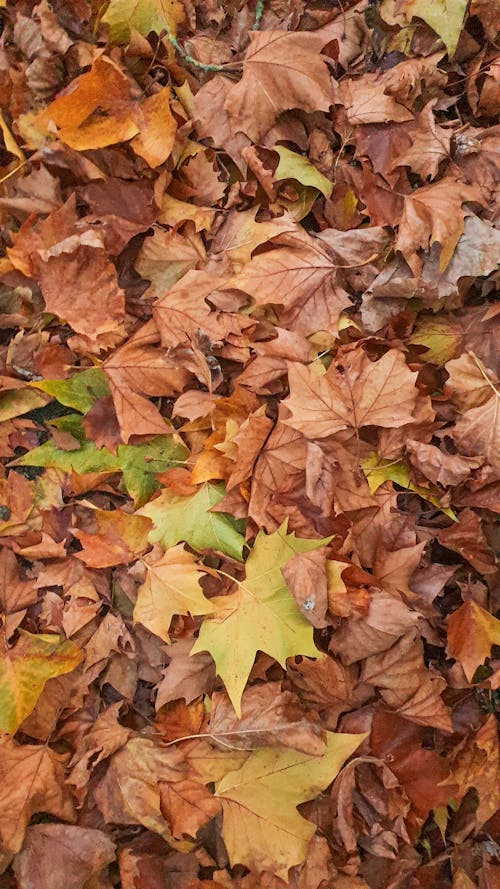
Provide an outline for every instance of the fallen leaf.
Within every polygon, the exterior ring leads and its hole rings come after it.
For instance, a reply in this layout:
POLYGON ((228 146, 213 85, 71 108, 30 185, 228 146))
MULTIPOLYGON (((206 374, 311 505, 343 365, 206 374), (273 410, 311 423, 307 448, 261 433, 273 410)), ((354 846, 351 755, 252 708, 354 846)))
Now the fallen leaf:
POLYGON ((289 868, 305 860, 309 842, 316 828, 297 813, 296 807, 326 788, 333 780, 348 757, 355 751, 366 735, 335 734, 327 732, 327 753, 313 757, 306 754, 272 748, 254 751, 238 771, 229 772, 216 786, 216 796, 222 800, 223 810, 222 834, 228 850, 231 865, 242 864, 256 871, 268 870, 286 880, 289 868), (283 786, 282 774, 285 769, 289 782, 283 786))
POLYGON ((0 724, 2 731, 13 734, 33 709, 48 679, 70 672, 82 661, 82 654, 75 644, 69 641, 61 641, 60 637, 55 635, 34 635, 23 630, 20 637, 12 647, 5 650, 0 659, 0 673, 1 703, 2 715, 0 724))
POLYGON ((483 609, 472 599, 468 599, 464 604, 450 615, 447 620, 448 626, 448 637, 447 648, 448 654, 462 665, 468 681, 472 682, 476 670, 490 657, 492 645, 500 645, 500 621, 483 609))
POLYGON ((146 565, 147 574, 145 583, 139 588, 133 616, 135 621, 141 622, 145 627, 168 643, 170 642, 169 629, 172 618, 175 614, 205 615, 214 609, 211 602, 204 597, 201 590, 200 579, 203 575, 194 556, 185 550, 183 545, 178 544, 169 548, 161 558, 154 562, 147 560, 146 565))
POLYGON ((242 536, 236 529, 234 521, 223 513, 212 512, 211 508, 220 502, 224 494, 223 485, 204 484, 193 495, 184 497, 173 495, 166 489, 154 500, 141 510, 140 514, 152 519, 155 528, 150 535, 150 543, 159 542, 165 550, 184 540, 194 549, 203 551, 212 548, 241 561, 244 541, 242 536))

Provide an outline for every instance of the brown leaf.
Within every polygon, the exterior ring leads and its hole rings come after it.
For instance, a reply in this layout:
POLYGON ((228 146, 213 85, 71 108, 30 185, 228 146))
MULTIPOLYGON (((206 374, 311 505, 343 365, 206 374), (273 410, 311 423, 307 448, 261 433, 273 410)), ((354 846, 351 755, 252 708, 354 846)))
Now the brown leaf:
POLYGON ((324 59, 319 54, 326 40, 322 35, 309 32, 290 33, 279 31, 250 32, 250 46, 245 56, 242 80, 228 91, 225 105, 235 130, 244 132, 254 141, 259 141, 273 125, 278 114, 291 108, 299 108, 305 111, 327 110, 332 101, 332 91, 324 59))
POLYGON ((448 638, 447 649, 449 656, 459 661, 463 667, 468 681, 472 682, 475 671, 490 656, 492 645, 500 645, 500 621, 483 609, 473 599, 469 599, 448 617, 448 638))
POLYGON ((17 854, 13 863, 13 869, 21 889, 84 889, 92 878, 98 879, 103 869, 115 859, 115 845, 110 838, 100 831, 87 828, 61 824, 38 824, 27 828, 22 851, 17 854))
POLYGON ((67 756, 54 753, 51 749, 43 745, 17 744, 14 740, 4 736, 1 742, 2 753, 0 765, 1 785, 0 814, 0 837, 2 848, 0 859, 4 867, 9 864, 12 856, 21 849, 26 828, 32 815, 41 811, 70 822, 74 819, 73 804, 67 787, 64 782, 67 756))
POLYGON ((409 371, 401 354, 396 350, 389 351, 377 362, 371 362, 362 348, 347 354, 338 364, 332 364, 324 376, 316 376, 310 369, 298 364, 291 364, 289 368, 290 395, 284 403, 292 414, 286 423, 311 438, 323 438, 345 429, 374 425, 389 427, 397 427, 411 422, 416 400, 415 375, 409 371))
POLYGON ((268 683, 251 686, 243 694, 241 705, 242 709, 241 719, 238 719, 226 693, 214 692, 212 699, 212 710, 210 718, 210 733, 223 749, 227 745, 234 749, 249 750, 267 746, 281 745, 313 755, 320 755, 325 752, 324 732, 320 725, 301 709, 297 698, 290 692, 281 690, 279 683, 268 683))

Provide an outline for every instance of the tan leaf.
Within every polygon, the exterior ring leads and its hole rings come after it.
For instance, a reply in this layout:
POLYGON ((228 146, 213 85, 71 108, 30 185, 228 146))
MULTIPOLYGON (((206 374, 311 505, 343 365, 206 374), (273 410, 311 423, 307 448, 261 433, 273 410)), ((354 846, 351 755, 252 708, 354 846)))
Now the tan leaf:
POLYGON ((50 748, 44 745, 19 744, 4 736, 0 741, 1 756, 0 761, 0 837, 3 849, 0 859, 4 867, 9 864, 11 858, 22 846, 25 830, 32 815, 39 812, 44 812, 67 821, 72 821, 74 817, 74 810, 68 788, 65 784, 65 768, 67 756, 54 753, 50 748))
POLYGON ((210 733, 215 740, 219 740, 222 746, 229 743, 231 748, 250 750, 267 746, 283 745, 313 755, 321 755, 325 750, 324 731, 319 723, 314 721, 299 705, 298 699, 289 691, 282 692, 280 684, 271 682, 250 687, 243 693, 241 718, 237 717, 227 695, 219 692, 214 692, 212 699, 212 709, 210 717, 210 733))
POLYGON ((228 92, 225 104, 235 130, 243 131, 256 143, 270 129, 279 113, 292 108, 299 108, 305 111, 327 110, 332 101, 332 90, 325 62, 320 53, 326 38, 311 32, 290 32, 278 31, 250 31, 250 45, 243 64, 243 76, 240 82, 232 87, 228 92))
POLYGON ((397 427, 411 422, 416 402, 415 375, 408 368, 401 353, 394 349, 389 351, 377 362, 371 362, 364 351, 359 348, 349 353, 336 364, 332 364, 326 373, 319 377, 312 374, 310 369, 300 364, 290 364, 289 371, 290 395, 284 403, 292 414, 286 423, 311 438, 323 438, 345 429, 374 425, 386 427, 397 427))
POLYGON ((448 617, 448 638, 447 649, 449 656, 459 661, 463 668, 469 682, 472 681, 476 669, 490 657, 492 645, 500 645, 500 621, 479 606, 473 599, 469 599, 458 609, 448 617))

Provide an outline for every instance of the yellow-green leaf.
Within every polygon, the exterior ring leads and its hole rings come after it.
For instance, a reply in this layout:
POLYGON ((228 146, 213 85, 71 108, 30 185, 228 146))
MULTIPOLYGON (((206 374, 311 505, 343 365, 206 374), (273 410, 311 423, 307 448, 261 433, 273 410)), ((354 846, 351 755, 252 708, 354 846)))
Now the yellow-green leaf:
POLYGON ((399 486, 417 494, 423 499, 442 511, 446 515, 457 522, 457 517, 452 509, 441 506, 439 499, 439 491, 433 486, 425 487, 413 484, 410 479, 409 469, 404 462, 387 460, 379 456, 376 452, 372 452, 360 463, 368 482, 371 494, 375 493, 384 482, 391 481, 399 486))
POLYGON ((422 18, 442 39, 447 49, 450 59, 454 54, 462 28, 468 0, 409 0, 405 13, 409 21, 414 17, 422 18))
POLYGON ((224 486, 220 484, 204 484, 195 494, 187 496, 176 496, 166 489, 154 500, 142 508, 141 513, 151 518, 155 526, 150 535, 150 543, 159 542, 165 550, 180 542, 185 542, 194 549, 199 551, 214 549, 241 561, 244 542, 244 538, 237 528, 235 521, 229 516, 219 512, 210 512, 211 507, 219 503, 224 494, 224 486))
POLYGON ((47 680, 72 671, 81 661, 82 653, 72 641, 62 641, 58 635, 35 635, 20 630, 21 635, 17 642, 0 656, 0 731, 14 733, 22 722, 33 710, 47 680))
POLYGON ((169 549, 159 560, 152 564, 147 564, 147 573, 146 580, 139 589, 133 616, 134 622, 139 622, 153 633, 169 643, 169 629, 173 615, 197 615, 210 613, 214 608, 210 600, 206 599, 201 591, 200 580, 204 573, 199 569, 195 556, 185 550, 184 546, 180 544, 169 549))
POLYGON ((84 413, 90 410, 97 398, 109 396, 109 389, 106 377, 100 368, 95 367, 74 374, 66 380, 42 380, 31 383, 32 386, 52 396, 62 404, 84 413))
POLYGON ((267 653, 285 667, 287 658, 297 655, 316 657, 320 654, 314 643, 312 626, 301 613, 285 582, 281 569, 296 553, 310 551, 325 544, 325 540, 297 539, 294 534, 287 534, 283 524, 278 530, 270 535, 260 531, 245 566, 247 574, 242 582, 238 582, 236 591, 230 595, 211 598, 215 611, 205 619, 192 652, 208 651, 214 659, 218 675, 222 678, 236 713, 241 716, 241 698, 258 650, 267 653))
POLYGON ((330 197, 333 187, 333 183, 325 176, 305 157, 283 146, 277 145, 273 150, 278 153, 280 158, 278 166, 274 174, 274 180, 289 179, 295 179, 303 185, 315 188, 323 193, 326 197, 330 197))
POLYGON ((109 26, 109 36, 111 41, 118 43, 127 43, 132 29, 145 36, 152 32, 159 34, 168 30, 175 37, 177 25, 184 18, 184 10, 179 0, 110 0, 109 6, 101 20, 109 26))
POLYGON ((286 881, 288 869, 303 862, 306 858, 309 842, 315 831, 315 825, 298 814, 297 806, 315 797, 330 785, 347 759, 367 736, 366 734, 339 734, 327 732, 327 749, 323 756, 314 756, 283 748, 264 748, 253 752, 239 769, 229 772, 217 785, 215 795, 223 801, 223 824, 222 833, 232 866, 242 864, 254 872, 271 871, 286 881))

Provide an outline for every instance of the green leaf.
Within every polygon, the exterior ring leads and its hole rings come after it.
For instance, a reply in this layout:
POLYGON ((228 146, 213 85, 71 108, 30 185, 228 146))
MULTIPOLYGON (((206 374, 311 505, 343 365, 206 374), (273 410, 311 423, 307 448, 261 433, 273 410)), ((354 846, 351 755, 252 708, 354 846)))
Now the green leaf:
POLYGON ((86 441, 80 415, 72 414, 53 420, 52 425, 69 433, 81 443, 78 449, 68 451, 58 448, 51 440, 28 452, 16 461, 15 465, 47 467, 54 466, 69 474, 72 470, 79 474, 94 472, 118 471, 123 473, 124 486, 137 507, 142 506, 160 486, 155 475, 184 462, 188 453, 187 449, 177 435, 160 435, 138 445, 119 445, 115 455, 105 448, 98 449, 93 442, 86 441))
POLYGON ((285 582, 281 569, 296 553, 311 551, 324 545, 328 540, 297 539, 294 534, 287 534, 284 524, 277 531, 269 535, 260 530, 245 566, 246 576, 238 585, 236 592, 229 595, 211 598, 211 604, 217 609, 202 623, 198 639, 190 653, 208 651, 215 661, 217 672, 222 679, 237 715, 241 718, 241 697, 258 651, 264 651, 285 667, 287 658, 297 655, 316 657, 321 655, 314 643, 312 626, 301 613, 285 582))
POLYGON ((145 37, 152 32, 159 35, 167 30, 175 37, 178 22, 182 21, 184 14, 182 6, 177 0, 110 0, 109 5, 101 20, 109 26, 109 36, 111 41, 117 43, 125 43, 129 40, 131 28, 145 37))
POLYGON ((305 157, 296 153, 285 147, 278 145, 273 150, 279 154, 280 160, 274 175, 274 180, 289 179, 295 179, 303 185, 315 188, 323 193, 326 197, 330 197, 334 184, 330 181, 305 157))
POLYGON ((19 640, 0 657, 0 731, 14 733, 22 722, 33 710, 47 680, 71 671, 82 661, 82 653, 72 641, 62 641, 58 635, 34 635, 21 630, 19 640))
POLYGON ((368 482, 371 494, 375 493, 384 482, 391 481, 399 486, 419 495, 423 499, 435 506, 454 521, 458 520, 456 515, 451 508, 443 508, 439 501, 439 491, 433 486, 426 487, 415 485, 411 482, 409 469, 403 461, 392 461, 381 458, 376 452, 372 452, 360 463, 368 482))
POLYGON ((306 858, 309 844, 316 826, 298 813, 297 806, 316 797, 330 785, 346 761, 368 735, 326 732, 327 751, 319 757, 284 748, 269 747, 253 751, 241 767, 229 772, 216 786, 215 796, 222 800, 223 812, 222 834, 228 851, 231 867, 241 863, 256 873, 265 870, 277 875, 286 881, 289 868, 301 864, 306 858))
POLYGON ((149 537, 151 543, 159 542, 165 550, 178 543, 185 542, 194 549, 200 551, 211 549, 221 552, 241 561, 244 542, 244 536, 239 532, 237 523, 231 516, 218 512, 210 512, 211 507, 219 503, 224 495, 224 486, 220 484, 212 484, 206 483, 194 494, 186 497, 174 495, 166 489, 154 500, 141 509, 140 513, 152 519, 155 526, 149 537))
POLYGON ((447 49, 450 59, 455 52, 462 28, 468 0, 410 0, 405 11, 408 20, 414 17, 422 18, 442 39, 447 49))
POLYGON ((122 470, 125 487, 137 506, 141 506, 148 501, 159 486, 156 475, 185 462, 189 452, 177 434, 156 436, 150 440, 136 445, 120 445, 117 449, 120 470, 122 470))
POLYGON ((31 383, 32 386, 52 396, 63 405, 85 413, 90 410, 97 398, 109 396, 109 387, 105 376, 100 368, 95 367, 76 373, 67 380, 44 380, 31 383))

